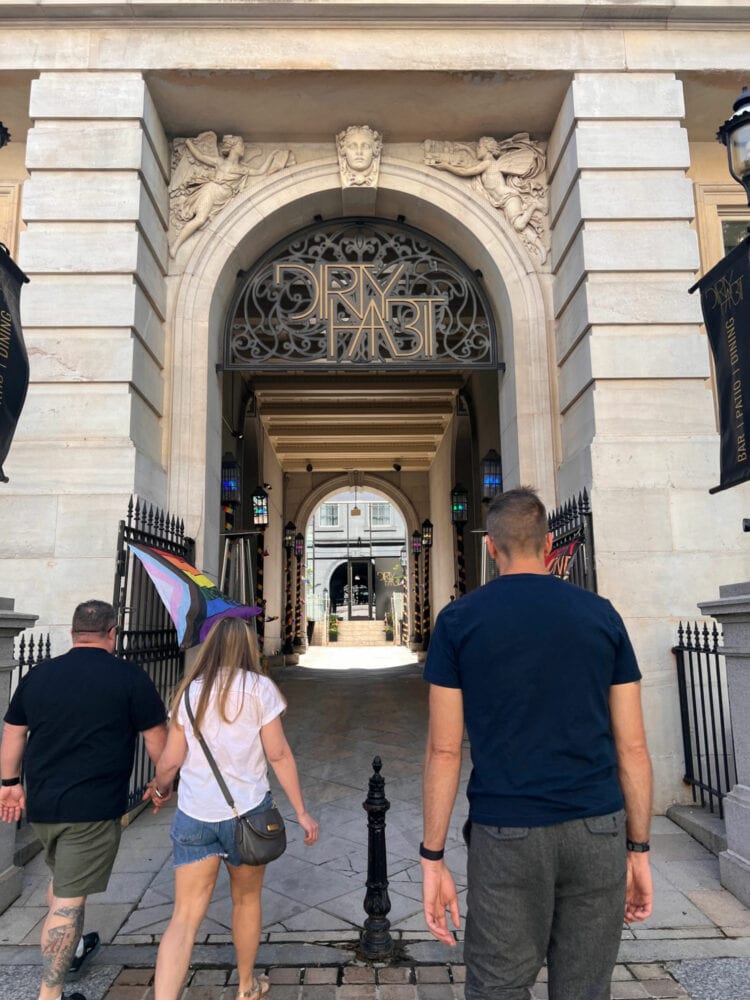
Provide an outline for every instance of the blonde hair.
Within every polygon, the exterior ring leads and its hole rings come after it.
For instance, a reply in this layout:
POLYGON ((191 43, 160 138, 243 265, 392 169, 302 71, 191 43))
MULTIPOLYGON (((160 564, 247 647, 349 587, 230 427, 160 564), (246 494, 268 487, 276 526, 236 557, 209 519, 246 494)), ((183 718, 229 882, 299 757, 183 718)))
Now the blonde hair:
POLYGON ((247 674, 256 677, 262 673, 256 636, 253 629, 241 618, 227 617, 220 620, 212 627, 203 643, 193 664, 182 680, 175 694, 172 704, 172 718, 175 718, 185 692, 195 679, 201 678, 202 683, 197 705, 191 705, 194 716, 193 730, 199 734, 211 696, 218 687, 218 706, 220 717, 227 723, 234 722, 227 715, 227 703, 231 689, 238 674, 242 675, 242 691, 244 699, 247 674))

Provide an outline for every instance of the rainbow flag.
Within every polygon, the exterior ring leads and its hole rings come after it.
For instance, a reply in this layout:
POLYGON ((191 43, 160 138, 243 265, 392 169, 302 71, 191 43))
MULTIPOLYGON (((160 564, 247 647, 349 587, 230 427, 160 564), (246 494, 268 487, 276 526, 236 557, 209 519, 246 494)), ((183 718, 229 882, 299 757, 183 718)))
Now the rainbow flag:
POLYGON ((180 648, 187 649, 203 641, 214 623, 224 617, 237 617, 248 619, 260 615, 262 608, 239 604, 221 592, 212 581, 179 555, 132 542, 127 542, 133 553, 138 558, 154 585, 176 627, 180 648))

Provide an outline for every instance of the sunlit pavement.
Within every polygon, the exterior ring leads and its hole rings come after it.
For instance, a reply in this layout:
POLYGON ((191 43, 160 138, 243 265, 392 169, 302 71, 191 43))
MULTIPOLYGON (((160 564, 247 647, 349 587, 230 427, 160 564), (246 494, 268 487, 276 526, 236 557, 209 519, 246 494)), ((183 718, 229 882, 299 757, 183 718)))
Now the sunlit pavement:
POLYGON ((343 670, 357 669, 376 670, 413 664, 417 663, 417 654, 405 646, 350 647, 331 644, 327 646, 312 646, 299 658, 299 666, 310 669, 343 670))

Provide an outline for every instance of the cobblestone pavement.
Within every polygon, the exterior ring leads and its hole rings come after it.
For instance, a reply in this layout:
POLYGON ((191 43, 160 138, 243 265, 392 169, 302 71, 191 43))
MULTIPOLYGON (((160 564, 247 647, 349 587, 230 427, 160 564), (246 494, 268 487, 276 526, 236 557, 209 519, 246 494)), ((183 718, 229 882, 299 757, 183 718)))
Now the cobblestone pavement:
MULTIPOLYGON (((264 924, 257 965, 268 972, 274 985, 271 1000, 461 1000, 464 971, 460 930, 453 950, 428 937, 422 914, 418 847, 421 831, 421 776, 426 720, 426 692, 417 665, 387 668, 368 649, 337 650, 334 670, 294 668, 277 679, 289 703, 284 725, 297 759, 308 807, 321 824, 321 840, 312 848, 305 847, 283 794, 274 790, 289 824, 287 853, 268 869, 263 897, 264 924), (367 863, 367 819, 362 807, 375 755, 381 756, 388 800, 387 837, 391 929, 399 961, 376 970, 357 963, 355 951, 362 922, 367 863), (347 660, 370 669, 345 670, 347 660)), ((642 924, 624 927, 612 995, 615 1000, 689 996, 693 1000, 750 1000, 750 912, 720 885, 717 859, 667 818, 655 817, 652 838, 656 898, 654 915, 642 924)), ((79 979, 66 985, 93 1000, 143 1000, 150 997, 156 947, 173 908, 173 883, 168 832, 171 808, 156 816, 145 810, 125 829, 110 888, 87 903, 85 930, 99 930, 103 944, 79 979)), ((0 1000, 36 1000, 39 977, 39 932, 45 913, 47 873, 40 855, 25 865, 23 894, 0 918, 0 1000)), ((228 878, 222 872, 193 954, 194 968, 183 1000, 235 1000, 228 878)), ((448 837, 446 856, 457 882, 461 907, 465 914, 465 853, 460 832, 466 810, 463 784, 448 837)), ((543 979, 534 988, 538 999, 547 996, 543 979)))
MULTIPOLYGON (((376 969, 367 967, 274 967, 267 970, 272 986, 269 1000, 383 1000, 464 1000, 465 967, 461 965, 438 965, 385 967, 376 969)), ((690 997, 661 964, 617 965, 612 984, 612 1000, 630 1000, 634 998, 683 998, 690 997)), ((192 972, 182 1000, 236 1000, 236 973, 223 969, 203 969, 192 972)), ((106 995, 104 1000, 153 1000, 153 971, 149 969, 126 969, 121 972, 106 995)), ((533 1000, 546 1000, 548 995, 544 975, 534 987, 533 1000)))

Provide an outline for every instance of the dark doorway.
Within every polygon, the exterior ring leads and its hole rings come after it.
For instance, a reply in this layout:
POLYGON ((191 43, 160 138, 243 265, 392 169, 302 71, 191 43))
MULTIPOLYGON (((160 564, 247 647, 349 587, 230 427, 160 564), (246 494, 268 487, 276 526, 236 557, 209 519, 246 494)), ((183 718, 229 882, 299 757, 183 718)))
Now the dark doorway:
POLYGON ((331 575, 330 588, 331 611, 349 619, 371 619, 375 617, 375 574, 373 561, 350 558, 338 566, 331 575))

